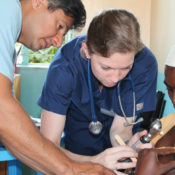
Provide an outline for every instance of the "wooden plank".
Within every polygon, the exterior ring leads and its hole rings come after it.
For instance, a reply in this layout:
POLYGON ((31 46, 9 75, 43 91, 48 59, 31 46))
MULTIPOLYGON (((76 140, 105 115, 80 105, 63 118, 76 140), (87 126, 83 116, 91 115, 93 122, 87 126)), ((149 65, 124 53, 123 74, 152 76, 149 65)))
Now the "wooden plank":
MULTIPOLYGON (((122 146, 127 145, 125 143, 119 135, 116 135, 114 136, 117 142, 122 146)), ((134 162, 136 162, 138 160, 135 158, 129 158, 134 162)))
POLYGON ((167 116, 160 119, 162 124, 162 130, 159 134, 158 132, 157 135, 153 137, 154 138, 150 141, 155 144, 156 144, 157 141, 161 138, 174 126, 175 126, 175 113, 171 113, 173 114, 170 114, 167 116))

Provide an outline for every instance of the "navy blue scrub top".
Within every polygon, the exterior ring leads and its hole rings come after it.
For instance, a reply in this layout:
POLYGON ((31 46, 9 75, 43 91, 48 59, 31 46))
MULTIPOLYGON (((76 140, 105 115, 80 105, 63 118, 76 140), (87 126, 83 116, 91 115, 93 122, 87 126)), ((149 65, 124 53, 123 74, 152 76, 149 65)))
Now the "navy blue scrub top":
MULTIPOLYGON (((87 60, 81 57, 80 52, 81 45, 85 40, 86 35, 80 35, 59 49, 56 54, 50 66, 44 86, 40 97, 38 103, 43 109, 66 116, 65 133, 65 148, 71 151, 71 152, 83 155, 94 155, 101 152, 107 148, 111 147, 109 132, 113 119, 113 118, 105 115, 100 112, 100 107, 110 110, 114 110, 118 115, 123 116, 119 106, 118 97, 116 86, 111 88, 103 87, 102 92, 100 92, 97 79, 91 74, 92 89, 93 93, 97 119, 103 123, 103 131, 97 136, 92 135, 89 131, 89 124, 92 120, 91 111, 89 90, 88 88, 87 65, 87 60)), ((157 70, 157 63, 155 57, 148 48, 144 47, 144 49, 135 56, 135 61, 132 69, 129 73, 134 81, 136 94, 136 113, 137 115, 143 112, 155 110, 156 102, 156 92, 157 70)), ((129 81, 123 81, 121 84, 121 99, 124 110, 127 116, 131 117, 133 114, 133 99, 131 85, 129 81)))

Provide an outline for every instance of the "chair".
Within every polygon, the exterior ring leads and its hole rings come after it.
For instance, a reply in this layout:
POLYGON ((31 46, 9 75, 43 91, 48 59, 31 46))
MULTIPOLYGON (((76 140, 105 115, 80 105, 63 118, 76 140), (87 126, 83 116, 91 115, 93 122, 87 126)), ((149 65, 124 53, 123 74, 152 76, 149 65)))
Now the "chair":
POLYGON ((11 155, 5 147, 1 146, 0 149, 0 161, 8 161, 8 175, 22 175, 21 162, 17 160, 14 156, 11 155))

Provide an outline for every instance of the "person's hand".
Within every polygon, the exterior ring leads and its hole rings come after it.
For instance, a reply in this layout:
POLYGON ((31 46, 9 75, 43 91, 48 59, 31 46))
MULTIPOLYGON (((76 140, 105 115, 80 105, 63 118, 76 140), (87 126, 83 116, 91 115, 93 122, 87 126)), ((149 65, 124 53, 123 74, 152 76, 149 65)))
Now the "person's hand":
POLYGON ((133 149, 128 146, 119 146, 115 147, 109 148, 99 154, 95 156, 92 156, 91 161, 97 163, 98 163, 112 170, 125 169, 132 168, 136 166, 136 162, 124 162, 120 161, 123 160, 127 158, 136 158, 138 155, 133 149))
POLYGON ((158 160, 157 153, 151 150, 147 149, 143 150, 139 153, 139 155, 138 160, 135 172, 136 175, 155 175, 156 172, 157 174, 158 168, 157 170, 158 166, 158 160))
MULTIPOLYGON (((128 146, 132 147, 132 145, 136 143, 141 137, 147 134, 147 132, 145 129, 144 131, 136 133, 130 140, 128 144, 128 146)), ((155 146, 151 143, 143 143, 145 144, 140 144, 136 145, 136 148, 141 150, 144 149, 148 148, 152 148, 155 146)))
POLYGON ((117 175, 115 174, 119 175, 118 174, 111 170, 110 170, 99 164, 94 163, 86 162, 81 163, 73 162, 73 166, 71 167, 74 173, 72 174, 67 174, 70 175, 117 175))
MULTIPOLYGON (((166 175, 166 173, 174 174, 174 170, 173 173, 170 173, 170 171, 175 169, 175 161, 171 161, 164 163, 160 163, 158 157, 159 153, 161 156, 162 152, 164 155, 164 150, 149 149, 145 149, 140 152, 139 153, 137 165, 135 171, 135 175, 162 175, 162 174, 166 175)), ((170 154, 170 152, 169 150, 167 154, 170 154)), ((165 154, 166 156, 166 151, 165 154)))

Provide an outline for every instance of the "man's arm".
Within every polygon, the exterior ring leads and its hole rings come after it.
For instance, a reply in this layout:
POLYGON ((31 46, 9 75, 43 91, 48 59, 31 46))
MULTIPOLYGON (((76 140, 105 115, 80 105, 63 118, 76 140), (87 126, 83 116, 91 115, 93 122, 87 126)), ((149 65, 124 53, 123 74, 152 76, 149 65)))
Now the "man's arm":
POLYGON ((44 174, 45 173, 53 174, 53 172, 64 172, 67 167, 63 165, 71 163, 62 153, 53 146, 50 142, 45 140, 41 135, 25 111, 15 98, 13 96, 11 92, 11 83, 9 79, 1 74, 0 75, 0 137, 4 145, 15 155, 27 164, 28 160, 30 162, 30 166, 38 170, 44 170, 44 174), (57 155, 58 156, 54 156, 54 154, 57 155))
POLYGON ((87 163, 82 164, 78 163, 72 161, 67 157, 58 149, 49 141, 45 139, 40 133, 33 123, 28 115, 22 107, 18 102, 13 96, 11 92, 11 81, 4 75, 0 74, 0 138, 3 143, 11 153, 28 165, 33 168, 46 174, 52 174, 77 175, 81 173, 85 173, 88 175, 98 174, 97 175, 103 174, 106 175, 113 175, 112 172, 99 165, 87 163))

